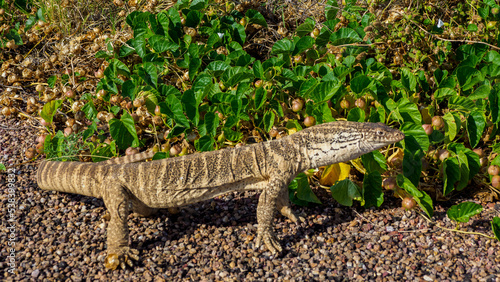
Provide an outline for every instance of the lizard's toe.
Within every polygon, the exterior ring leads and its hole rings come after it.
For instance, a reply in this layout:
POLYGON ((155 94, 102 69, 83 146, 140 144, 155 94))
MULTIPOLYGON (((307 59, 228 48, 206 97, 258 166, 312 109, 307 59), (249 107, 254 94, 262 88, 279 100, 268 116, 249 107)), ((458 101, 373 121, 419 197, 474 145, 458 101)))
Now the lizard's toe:
POLYGON ((132 260, 138 260, 139 258, 138 253, 139 255, 139 251, 135 249, 133 249, 126 247, 128 248, 123 248, 121 251, 115 252, 108 254, 108 255, 105 260, 105 267, 109 269, 114 270, 119 266, 123 269, 125 269, 127 265, 133 268, 133 264, 132 260))
POLYGON ((265 230, 267 231, 260 232, 257 237, 256 242, 256 247, 260 249, 261 243, 261 242, 265 242, 264 243, 268 249, 272 254, 275 254, 282 251, 282 248, 278 241, 277 237, 276 236, 272 230, 265 230))

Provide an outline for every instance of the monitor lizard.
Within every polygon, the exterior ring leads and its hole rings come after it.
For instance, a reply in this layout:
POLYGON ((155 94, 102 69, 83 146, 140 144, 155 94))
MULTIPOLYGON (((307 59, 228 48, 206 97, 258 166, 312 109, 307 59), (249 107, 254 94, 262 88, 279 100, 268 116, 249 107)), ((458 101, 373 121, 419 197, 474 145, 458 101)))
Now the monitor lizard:
POLYGON ((274 233, 273 223, 275 210, 280 212, 295 223, 298 219, 291 209, 288 194, 288 185, 299 173, 308 169, 351 160, 364 154, 402 140, 405 136, 402 132, 381 123, 361 123, 345 121, 336 121, 313 126, 279 139, 240 147, 200 153, 146 162, 140 162, 152 156, 151 151, 98 163, 42 161, 37 172, 37 181, 40 188, 44 190, 58 191, 102 198, 110 214, 110 219, 107 230, 107 256, 104 263, 107 268, 115 269, 119 266, 133 265, 131 259, 138 260, 138 251, 129 247, 129 235, 127 219, 130 212, 145 216, 151 215, 159 208, 172 208, 204 201, 229 192, 251 190, 260 190, 257 211, 257 229, 256 248, 263 242, 272 254, 283 251, 274 233))

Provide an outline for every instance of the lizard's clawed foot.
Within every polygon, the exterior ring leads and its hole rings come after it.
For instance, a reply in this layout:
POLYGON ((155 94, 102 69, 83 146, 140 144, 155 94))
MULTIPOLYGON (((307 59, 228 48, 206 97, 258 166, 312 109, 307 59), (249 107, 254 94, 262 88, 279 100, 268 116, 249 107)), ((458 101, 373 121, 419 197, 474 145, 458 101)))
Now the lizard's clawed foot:
POLYGON ((293 212, 291 208, 287 207, 283 207, 280 211, 282 215, 286 217, 292 221, 292 222, 297 223, 301 222, 305 222, 305 218, 301 216, 297 216, 295 212, 293 212))
POLYGON ((105 267, 109 269, 114 270, 119 266, 123 269, 125 269, 127 265, 131 267, 133 267, 132 259, 137 261, 139 258, 138 254, 140 254, 138 250, 127 247, 115 252, 110 252, 106 258, 105 261, 105 267))
POLYGON ((258 231, 258 233, 256 241, 256 248, 260 248, 261 244, 262 240, 266 246, 271 253, 275 254, 282 251, 282 247, 281 247, 275 234, 273 230, 267 228, 261 231, 258 231))

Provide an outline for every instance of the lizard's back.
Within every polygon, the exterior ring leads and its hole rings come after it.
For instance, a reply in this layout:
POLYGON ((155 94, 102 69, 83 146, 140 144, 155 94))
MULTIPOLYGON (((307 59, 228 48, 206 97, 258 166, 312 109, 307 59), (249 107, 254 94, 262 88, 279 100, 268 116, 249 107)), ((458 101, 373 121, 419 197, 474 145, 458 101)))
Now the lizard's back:
POLYGON ((143 163, 137 163, 115 166, 112 170, 119 182, 130 190, 134 191, 133 195, 150 207, 162 207, 179 206, 208 199, 227 192, 238 190, 251 185, 255 188, 255 184, 265 181, 267 175, 266 148, 260 143, 238 148, 221 150, 143 163))

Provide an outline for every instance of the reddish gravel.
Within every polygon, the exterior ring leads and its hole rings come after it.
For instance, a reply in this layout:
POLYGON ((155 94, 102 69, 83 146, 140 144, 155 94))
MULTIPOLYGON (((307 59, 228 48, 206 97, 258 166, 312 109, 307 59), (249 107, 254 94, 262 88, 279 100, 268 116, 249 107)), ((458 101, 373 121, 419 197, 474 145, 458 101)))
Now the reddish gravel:
MULTIPOLYGON (((236 193, 183 208, 177 215, 170 215, 165 210, 150 218, 133 218, 129 220, 132 247, 140 249, 140 259, 133 269, 108 271, 103 265, 106 250, 104 208, 102 200, 77 195, 40 191, 35 182, 36 164, 17 166, 15 174, 0 173, 1 225, 0 231, 1 253, 0 270, 5 281, 32 280, 93 281, 97 280, 120 281, 179 281, 188 279, 206 281, 273 281, 278 280, 309 281, 313 280, 428 281, 500 281, 500 245, 498 241, 475 235, 468 235, 444 231, 431 224, 415 211, 406 211, 399 207, 400 201, 388 197, 380 210, 342 207, 333 201, 325 191, 318 191, 323 205, 309 208, 293 207, 307 220, 297 226, 281 216, 276 219, 276 230, 284 250, 279 256, 273 257, 264 249, 255 250, 253 241, 256 231, 255 211, 258 197, 256 193, 236 193), (11 211, 7 208, 9 193, 7 187, 8 179, 14 179, 16 205, 11 211), (9 242, 15 242, 14 250, 9 246, 9 242), (9 255, 13 263, 11 268, 9 255)), ((34 145, 36 130, 26 120, 0 118, 0 161, 7 166, 24 162, 24 149, 34 145)), ((461 226, 461 230, 475 231, 492 235, 489 222, 493 216, 499 216, 500 205, 493 203, 484 206, 485 210, 470 222, 461 226)), ((448 228, 454 228, 454 224, 446 217, 445 208, 437 206, 434 220, 448 228)))

